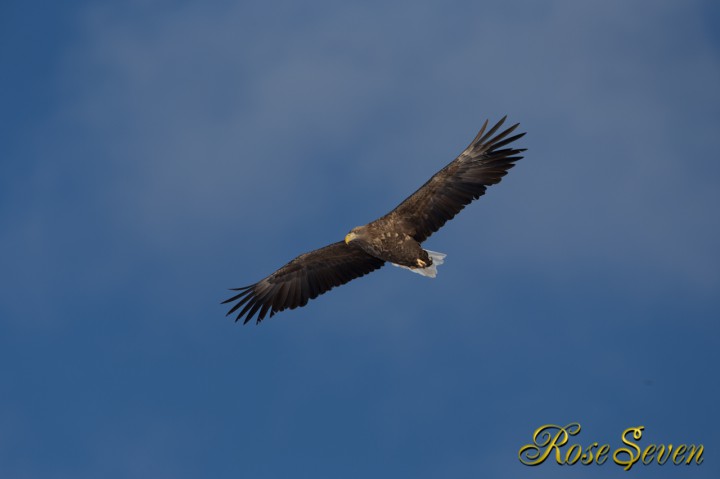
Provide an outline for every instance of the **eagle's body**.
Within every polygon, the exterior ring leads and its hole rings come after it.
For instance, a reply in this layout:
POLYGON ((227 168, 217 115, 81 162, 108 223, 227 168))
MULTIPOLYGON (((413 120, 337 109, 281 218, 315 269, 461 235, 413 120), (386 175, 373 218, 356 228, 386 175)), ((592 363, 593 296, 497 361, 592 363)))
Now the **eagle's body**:
POLYGON ((524 150, 503 147, 522 137, 524 133, 507 137, 517 128, 516 124, 493 137, 506 118, 503 118, 485 134, 487 120, 473 141, 458 157, 437 173, 413 194, 388 214, 364 226, 355 227, 342 241, 299 256, 261 281, 249 286, 235 289, 240 292, 223 303, 238 301, 227 314, 233 313, 244 305, 236 320, 245 316, 245 324, 257 313, 257 322, 262 321, 269 311, 271 316, 280 311, 303 306, 310 300, 333 288, 380 268, 387 262, 433 278, 446 255, 422 249, 421 244, 468 204, 481 196, 489 185, 496 184, 522 156, 516 156, 524 150))
POLYGON ((402 266, 413 268, 424 267, 430 265, 431 261, 428 254, 413 237, 409 235, 403 225, 384 217, 367 225, 354 228, 344 239, 347 244, 355 244, 367 253, 377 258, 402 266))

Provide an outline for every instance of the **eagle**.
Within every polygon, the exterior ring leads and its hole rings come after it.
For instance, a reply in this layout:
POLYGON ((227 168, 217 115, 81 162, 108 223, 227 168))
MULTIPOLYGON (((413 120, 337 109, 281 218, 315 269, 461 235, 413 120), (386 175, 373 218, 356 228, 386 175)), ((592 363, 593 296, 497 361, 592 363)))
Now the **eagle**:
POLYGON ((257 325, 270 313, 270 317, 281 311, 305 306, 309 301, 330 290, 378 269, 387 262, 433 279, 447 255, 423 249, 421 245, 431 234, 437 231, 470 203, 484 194, 487 187, 499 183, 526 150, 507 147, 526 133, 512 134, 520 124, 515 124, 497 134, 508 117, 505 116, 487 131, 487 120, 470 144, 460 155, 430 178, 427 182, 390 212, 373 222, 354 228, 340 241, 301 255, 257 283, 231 290, 238 293, 221 303, 235 303, 225 316, 238 312, 235 322, 243 318, 246 325, 257 313, 257 325))

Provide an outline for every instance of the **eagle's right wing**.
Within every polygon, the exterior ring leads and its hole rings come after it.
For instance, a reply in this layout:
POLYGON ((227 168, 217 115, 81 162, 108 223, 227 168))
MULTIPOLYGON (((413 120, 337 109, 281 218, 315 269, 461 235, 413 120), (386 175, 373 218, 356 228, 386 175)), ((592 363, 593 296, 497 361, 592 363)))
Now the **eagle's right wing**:
POLYGON ((384 261, 367 254, 360 248, 341 241, 299 256, 264 279, 252 285, 233 289, 240 292, 222 303, 237 302, 226 315, 233 313, 244 305, 237 317, 236 321, 245 316, 244 323, 248 322, 258 312, 257 323, 261 322, 269 311, 271 317, 277 312, 287 309, 292 309, 303 306, 309 301, 337 286, 341 285, 375 270, 383 266, 384 261))

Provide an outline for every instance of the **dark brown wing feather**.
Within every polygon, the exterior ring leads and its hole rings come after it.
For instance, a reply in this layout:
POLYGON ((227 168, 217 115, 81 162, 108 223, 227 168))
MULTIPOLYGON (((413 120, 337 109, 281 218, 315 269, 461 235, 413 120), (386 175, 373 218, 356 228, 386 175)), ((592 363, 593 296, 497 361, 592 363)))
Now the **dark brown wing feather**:
POLYGON ((257 323, 261 322, 269 311, 270 317, 280 311, 304 306, 309 301, 337 286, 344 284, 379 268, 384 264, 383 260, 373 257, 355 246, 348 245, 343 242, 337 242, 314 251, 301 255, 259 282, 249 286, 232 289, 240 292, 222 303, 238 302, 227 312, 227 316, 242 308, 235 321, 245 316, 244 323, 248 323, 257 312, 257 323))
POLYGON ((505 121, 504 117, 486 133, 487 121, 470 145, 453 161, 437 173, 432 178, 381 220, 390 221, 401 225, 417 241, 421 243, 440 228, 472 201, 483 195, 487 186, 498 183, 522 156, 517 156, 525 149, 502 148, 522 137, 525 133, 509 136, 520 124, 514 125, 498 134, 493 136, 505 121))

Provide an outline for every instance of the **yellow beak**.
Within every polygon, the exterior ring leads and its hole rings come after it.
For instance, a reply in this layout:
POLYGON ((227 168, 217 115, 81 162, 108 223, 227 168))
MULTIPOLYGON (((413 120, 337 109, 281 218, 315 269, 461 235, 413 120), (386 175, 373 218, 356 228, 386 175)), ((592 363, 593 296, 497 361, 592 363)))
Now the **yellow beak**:
POLYGON ((357 235, 355 233, 351 232, 346 235, 344 240, 346 244, 355 239, 357 235))

